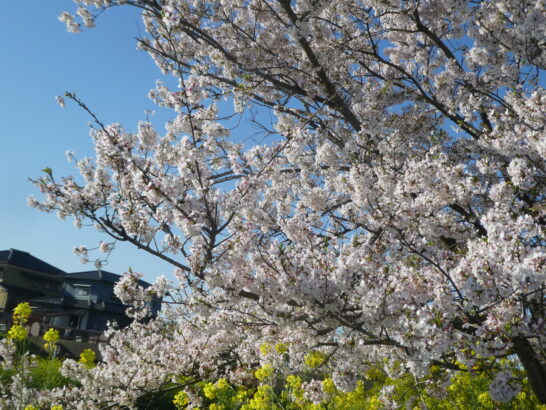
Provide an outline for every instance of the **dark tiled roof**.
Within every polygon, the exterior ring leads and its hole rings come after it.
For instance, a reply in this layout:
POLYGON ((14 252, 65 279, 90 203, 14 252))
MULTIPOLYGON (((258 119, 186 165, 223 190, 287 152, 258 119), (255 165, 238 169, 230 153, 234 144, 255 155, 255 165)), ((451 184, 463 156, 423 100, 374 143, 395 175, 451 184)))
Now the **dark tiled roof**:
POLYGON ((95 270, 93 271, 89 271, 70 273, 65 274, 63 278, 70 279, 81 279, 98 281, 114 283, 118 281, 121 277, 120 275, 112 273, 107 271, 101 270, 99 271, 95 270))
POLYGON ((0 262, 2 262, 19 267, 24 268, 31 270, 53 274, 64 274, 65 272, 37 258, 26 252, 14 249, 4 250, 0 251, 0 262))
MULTIPOLYGON (((95 270, 94 271, 90 271, 70 273, 66 273, 63 277, 66 279, 73 279, 88 280, 99 281, 104 282, 115 283, 120 280, 122 276, 117 274, 102 270, 99 271, 95 270)), ((145 281, 139 280, 139 284, 145 288, 151 285, 145 281)))

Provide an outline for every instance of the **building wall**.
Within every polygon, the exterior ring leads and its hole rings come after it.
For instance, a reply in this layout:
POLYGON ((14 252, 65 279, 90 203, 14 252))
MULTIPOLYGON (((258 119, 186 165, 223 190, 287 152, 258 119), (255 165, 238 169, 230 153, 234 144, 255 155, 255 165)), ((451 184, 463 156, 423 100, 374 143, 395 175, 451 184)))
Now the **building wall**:
POLYGON ((81 320, 80 329, 99 331, 104 331, 107 327, 107 322, 115 321, 122 327, 130 323, 129 319, 124 313, 125 309, 120 306, 111 306, 112 302, 115 302, 113 293, 114 283, 106 281, 101 281, 77 278, 65 278, 64 293, 69 295, 79 301, 88 301, 90 309, 86 313, 85 320, 81 320), (86 297, 77 295, 77 287, 89 289, 89 295, 86 297), (101 302, 110 302, 105 305, 101 302), (111 310, 119 310, 117 313, 111 310))
POLYGON ((88 300, 93 303, 97 303, 101 301, 112 301, 113 289, 114 284, 107 282, 101 282, 94 280, 74 278, 65 279, 64 288, 64 292, 77 299, 82 300, 88 300), (90 289, 89 296, 88 298, 76 295, 76 290, 79 284, 90 289))
POLYGON ((19 303, 25 302, 34 297, 41 296, 52 296, 57 295, 61 292, 62 283, 56 279, 56 275, 39 274, 17 267, 6 265, 0 265, 0 284, 7 290, 8 294, 5 311, 10 312, 19 303))

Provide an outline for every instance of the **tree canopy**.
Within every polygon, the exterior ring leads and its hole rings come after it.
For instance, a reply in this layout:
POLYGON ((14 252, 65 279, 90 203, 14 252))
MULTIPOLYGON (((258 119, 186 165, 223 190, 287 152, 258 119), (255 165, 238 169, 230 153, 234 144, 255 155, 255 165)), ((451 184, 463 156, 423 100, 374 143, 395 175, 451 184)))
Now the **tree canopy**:
MULTIPOLYGON (((173 110, 173 118, 161 132, 144 120, 133 133, 118 124, 103 124, 75 94, 65 95, 93 114, 96 158, 75 160, 82 178, 57 178, 51 170, 35 182, 44 195, 30 202, 39 209, 91 223, 117 241, 126 241, 173 264, 179 283, 170 285, 163 279, 147 290, 138 288, 135 273, 128 274, 116 289, 121 300, 134 303, 136 317, 152 294, 168 295, 171 301, 164 318, 117 333, 103 354, 104 360, 81 385, 91 399, 127 403, 176 374, 205 379, 226 377, 236 384, 244 371, 266 364, 258 346, 282 344, 286 350, 278 364, 296 375, 313 354, 321 360, 317 368, 330 372, 337 389, 348 392, 373 364, 381 364, 393 376, 402 371, 421 378, 435 368, 479 373, 496 367, 497 360, 516 354, 540 403, 546 403, 545 311, 546 239, 546 31, 546 13, 543 0, 493 1, 437 0, 79 0, 78 17, 65 13, 60 17, 72 32, 92 25, 103 10, 119 5, 141 7, 146 33, 138 42, 164 72, 178 78, 178 88, 159 83, 149 96, 159 105, 173 110), (250 121, 259 128, 255 139, 242 141, 239 121, 250 121), (223 99, 233 103, 233 111, 224 109, 223 99), (259 116, 248 115, 253 107, 259 107, 259 116)), ((517 393, 517 379, 501 371, 490 387, 492 399, 507 401, 517 393)))

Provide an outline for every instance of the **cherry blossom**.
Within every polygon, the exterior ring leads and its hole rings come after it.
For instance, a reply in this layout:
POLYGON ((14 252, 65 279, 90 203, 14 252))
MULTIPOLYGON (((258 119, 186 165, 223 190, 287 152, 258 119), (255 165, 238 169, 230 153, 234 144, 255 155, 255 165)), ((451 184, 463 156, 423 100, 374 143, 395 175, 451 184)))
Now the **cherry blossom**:
MULTIPOLYGON (((308 352, 320 351, 339 388, 346 391, 371 363, 384 363, 394 377, 399 363, 418 378, 435 365, 454 371, 481 367, 485 358, 517 355, 540 402, 546 403, 545 335, 544 296, 546 273, 546 92, 544 88, 546 16, 543 0, 479 2, 459 0, 419 1, 205 0, 78 0, 78 14, 89 28, 102 11, 123 4, 140 7, 147 34, 138 40, 138 47, 150 54, 162 72, 178 78, 178 88, 159 83, 149 96, 160 106, 172 109, 173 115, 163 132, 142 121, 134 132, 119 124, 103 124, 74 93, 64 96, 88 111, 96 123, 90 132, 96 148, 95 158, 77 161, 80 177, 57 178, 51 171, 35 181, 43 196, 29 202, 40 210, 90 222, 114 241, 125 241, 172 264, 179 283, 171 287, 161 280, 153 289, 168 296, 167 322, 136 323, 130 329, 112 333, 111 345, 103 351, 104 363, 83 379, 80 400, 104 400, 128 405, 145 391, 159 387, 168 374, 238 377, 261 361, 258 348, 263 343, 286 343, 286 371, 295 374, 304 370, 308 352), (247 121, 255 105, 270 118, 259 122, 263 139, 243 140, 245 130, 232 124, 247 121), (222 98, 234 104, 232 110, 220 108, 222 98)), ((145 301, 146 293, 130 275, 117 286, 119 298, 145 301)), ((512 381, 500 376, 490 390, 497 400, 509 399, 512 381)), ((61 14, 70 32, 81 29, 76 16, 61 14)), ((75 365, 66 364, 68 375, 79 372, 75 365)), ((320 388, 309 380, 308 396, 320 388)))

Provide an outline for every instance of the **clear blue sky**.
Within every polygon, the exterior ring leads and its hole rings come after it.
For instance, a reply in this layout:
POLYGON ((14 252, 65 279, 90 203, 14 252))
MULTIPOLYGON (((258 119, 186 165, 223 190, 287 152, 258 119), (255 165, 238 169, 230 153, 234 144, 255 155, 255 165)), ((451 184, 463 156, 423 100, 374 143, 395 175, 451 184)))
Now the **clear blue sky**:
MULTIPOLYGON (((0 33, 3 40, 0 67, 0 138, 1 146, 0 173, 0 250, 14 248, 26 251, 68 272, 93 269, 92 265, 81 265, 78 258, 72 254, 72 247, 79 245, 95 246, 102 237, 91 228, 75 229, 69 220, 63 222, 54 215, 42 213, 25 205, 27 196, 39 193, 27 179, 39 177, 44 166, 51 167, 57 176, 76 173, 72 165, 66 162, 65 152, 72 149, 77 157, 92 156, 93 152, 88 132, 89 116, 72 103, 62 110, 53 98, 65 91, 73 91, 92 107, 104 122, 121 122, 128 130, 134 130, 139 120, 145 119, 144 110, 156 108, 146 95, 161 74, 147 54, 136 49, 135 37, 143 31, 140 15, 135 10, 125 7, 103 14, 97 22, 97 28, 78 34, 67 33, 64 24, 56 19, 63 10, 75 12, 75 4, 70 0, 27 0, 6 2, 0 14, 0 33)), ((161 274, 171 275, 170 266, 127 245, 118 244, 105 269, 120 274, 130 266, 150 280, 161 274)))

